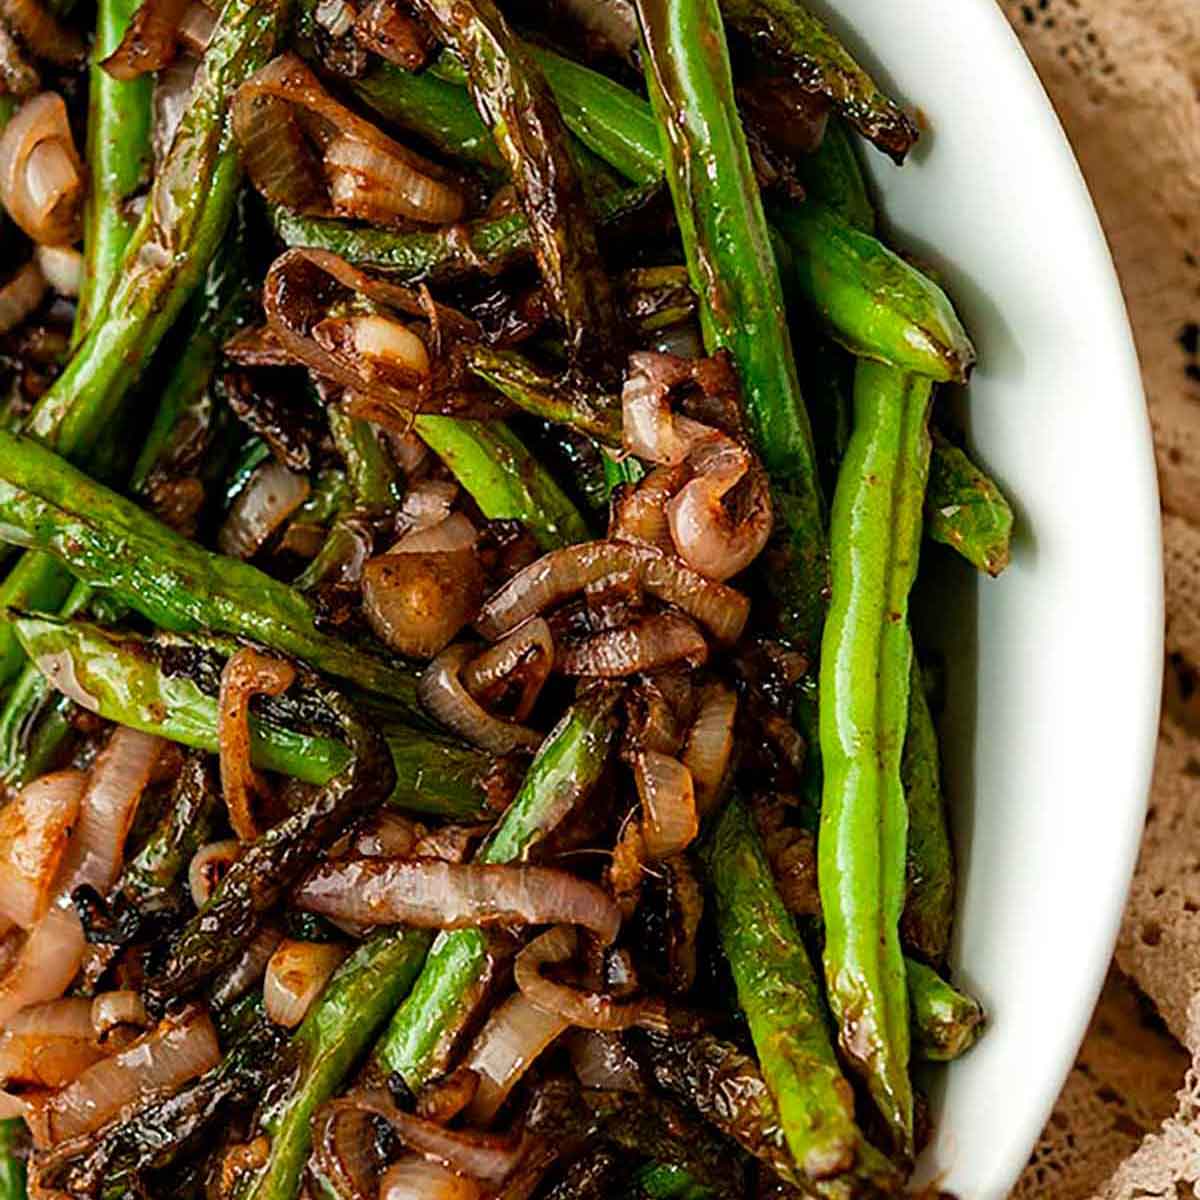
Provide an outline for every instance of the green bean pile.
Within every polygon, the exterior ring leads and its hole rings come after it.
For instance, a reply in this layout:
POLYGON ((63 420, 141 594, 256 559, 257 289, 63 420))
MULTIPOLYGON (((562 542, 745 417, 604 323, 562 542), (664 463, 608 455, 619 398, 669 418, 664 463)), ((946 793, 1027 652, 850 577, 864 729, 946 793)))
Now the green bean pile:
POLYGON ((976 352, 946 292, 882 236, 859 157, 880 151, 903 164, 919 128, 798 0, 24 0, 0 3, 0 542, 0 1199, 170 1197, 233 1200, 720 1200, 901 1195, 931 1128, 915 1064, 953 1061, 983 1032, 984 1011, 948 974, 956 872, 936 732, 941 663, 915 649, 908 610, 923 548, 995 577, 1008 565, 1014 516, 998 485, 971 459, 938 392, 968 382, 976 352))

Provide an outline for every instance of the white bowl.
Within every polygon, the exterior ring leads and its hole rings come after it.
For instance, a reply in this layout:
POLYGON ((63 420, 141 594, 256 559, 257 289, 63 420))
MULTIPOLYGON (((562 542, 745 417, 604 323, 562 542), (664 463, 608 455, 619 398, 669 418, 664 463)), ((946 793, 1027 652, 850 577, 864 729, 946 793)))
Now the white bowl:
POLYGON ((1024 1165, 1075 1057, 1109 961, 1140 838, 1155 745, 1162 662, 1162 571, 1157 489, 1149 430, 1130 331, 1109 253, 1075 160, 1040 84, 994 0, 821 0, 815 5, 895 95, 924 112, 931 127, 909 164, 898 170, 877 152, 866 155, 893 243, 939 271, 979 349, 980 365, 961 401, 970 444, 1013 499, 1019 522, 1012 565, 998 581, 980 580, 941 553, 916 602, 919 636, 945 649, 949 691, 941 730, 961 874, 953 967, 989 1011, 990 1028, 978 1046, 932 1081, 936 1135, 920 1164, 919 1178, 935 1178, 964 1200, 1002 1198, 1024 1165))

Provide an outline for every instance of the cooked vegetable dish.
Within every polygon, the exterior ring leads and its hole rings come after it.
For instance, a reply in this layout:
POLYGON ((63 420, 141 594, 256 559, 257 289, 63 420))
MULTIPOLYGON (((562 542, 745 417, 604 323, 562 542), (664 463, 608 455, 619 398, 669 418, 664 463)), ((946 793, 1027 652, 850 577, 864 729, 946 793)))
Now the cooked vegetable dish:
POLYGON ((0 911, 0 1200, 637 1200, 887 1196, 902 1192, 930 1128, 920 1064, 956 1059, 982 1032, 983 1011, 947 974, 955 882, 936 731, 941 664, 914 651, 908 608, 924 539, 992 576, 1007 566, 1013 513, 934 395, 968 380, 974 348, 940 284, 884 243, 859 156, 907 157, 919 128, 823 22, 791 0, 0 0, 0 911))

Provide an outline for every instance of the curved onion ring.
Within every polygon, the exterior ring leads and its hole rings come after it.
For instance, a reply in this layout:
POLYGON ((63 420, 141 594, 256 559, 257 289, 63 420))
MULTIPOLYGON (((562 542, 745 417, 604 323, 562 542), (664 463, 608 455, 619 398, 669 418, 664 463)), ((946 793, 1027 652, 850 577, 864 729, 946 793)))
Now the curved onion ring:
POLYGON ((84 167, 72 139, 65 103, 57 93, 45 92, 25 102, 0 134, 0 201, 18 226, 36 243, 50 245, 70 244, 79 238, 84 194, 84 167))
POLYGON ((20 267, 14 275, 0 289, 0 334, 6 333, 20 325, 38 307, 46 293, 48 283, 36 259, 32 259, 20 267))
POLYGON ((733 642, 740 636, 749 614, 749 602, 743 594, 698 574, 677 558, 629 542, 601 541, 579 544, 551 551, 517 573, 484 603, 475 627, 489 640, 494 640, 528 619, 613 573, 635 571, 644 590, 678 607, 705 626, 722 642, 733 642))
POLYGON ((700 699, 699 709, 687 737, 681 760, 692 776, 697 810, 701 817, 708 815, 716 801, 726 774, 733 750, 735 721, 738 703, 736 693, 718 682, 705 688, 700 699))
POLYGON ((616 678, 656 669, 681 661, 697 668, 708 659, 708 647, 702 633, 693 621, 679 613, 667 611, 650 615, 630 625, 596 634, 575 645, 561 649, 556 667, 564 674, 616 678))
POLYGON ((295 903, 302 909, 356 924, 403 924, 424 928, 452 929, 476 926, 571 923, 589 928, 606 945, 613 941, 620 927, 620 912, 603 889, 560 869, 534 866, 478 863, 462 864, 435 859, 390 860, 366 858, 329 860, 317 865, 294 894, 295 903))
POLYGON ((566 963, 576 955, 579 935, 573 926, 561 925, 548 930, 528 944, 516 957, 514 975, 517 986, 530 1002, 543 1011, 558 1017, 572 1025, 595 1030, 620 1030, 643 1024, 657 1029, 664 1019, 661 1002, 645 999, 619 1001, 608 995, 583 991, 548 979, 543 973, 543 967, 566 963))
POLYGON ((512 711, 511 720, 516 723, 526 720, 554 666, 555 650, 550 627, 544 619, 537 618, 526 623, 466 664, 462 670, 461 679, 468 693, 482 705, 506 692, 515 675, 520 685, 520 696, 512 711))
POLYGON ((457 644, 444 649, 424 671, 418 683, 418 698, 434 718, 449 729, 481 748, 495 754, 506 754, 519 749, 536 750, 543 738, 540 733, 522 725, 491 716, 470 694, 462 681, 463 671, 475 654, 474 648, 465 644, 457 644))
POLYGON ((100 65, 111 77, 120 81, 128 81, 165 67, 175 56, 181 22, 192 0, 143 0, 128 25, 118 46, 100 65))
POLYGON ((227 662, 222 672, 219 699, 219 726, 220 766, 222 789, 232 828, 242 842, 252 841, 260 835, 252 810, 252 798, 266 793, 266 785, 250 763, 249 701, 253 694, 280 695, 292 685, 296 676, 295 668, 281 660, 271 658, 250 647, 242 647, 227 662))
POLYGON ((683 851, 697 837, 699 826, 691 774, 677 759, 651 750, 638 753, 634 763, 634 776, 643 811, 643 834, 647 856, 652 859, 668 858, 683 851))

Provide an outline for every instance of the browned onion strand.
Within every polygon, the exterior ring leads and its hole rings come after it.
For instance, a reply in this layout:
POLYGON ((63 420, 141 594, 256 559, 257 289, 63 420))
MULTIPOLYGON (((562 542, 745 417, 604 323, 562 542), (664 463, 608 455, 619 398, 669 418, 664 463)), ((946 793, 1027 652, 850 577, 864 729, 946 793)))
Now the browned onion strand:
POLYGON ((684 464, 673 466, 658 466, 633 488, 627 488, 613 497, 610 537, 644 543, 667 554, 675 553, 667 518, 667 504, 687 479, 688 471, 684 464))
POLYGON ((554 666, 555 648, 549 625, 542 618, 535 618, 521 626, 506 637, 466 663, 461 672, 462 682, 469 694, 482 705, 493 702, 509 689, 515 678, 520 688, 518 701, 512 706, 511 721, 518 722, 525 720, 532 710, 554 666))
POLYGON ((327 1108, 356 1107, 382 1117, 403 1144, 424 1157, 468 1177, 497 1186, 504 1183, 521 1162, 525 1146, 524 1139, 510 1135, 499 1135, 469 1130, 450 1130, 436 1123, 399 1110, 388 1096, 376 1091, 333 1102, 327 1108))
POLYGON ((548 979, 542 968, 565 964, 575 957, 578 949, 578 935, 574 926, 560 925, 548 930, 532 941, 518 954, 514 967, 514 975, 518 988, 534 1006, 573 1025, 588 1029, 617 1031, 647 1022, 658 1023, 661 1018, 661 1002, 647 999, 619 1000, 610 995, 586 991, 548 979))
POLYGON ((708 658, 708 647, 703 635, 694 622, 678 612, 662 612, 646 617, 631 625, 603 632, 561 649, 555 667, 566 675, 586 675, 615 678, 652 670, 683 661, 694 667, 702 665, 708 658))
POLYGON ((312 1119, 314 1160, 340 1200, 375 1200, 380 1191, 381 1158, 376 1145, 375 1125, 376 1115, 372 1110, 349 1102, 325 1105, 312 1119))
POLYGON ((235 838, 206 844, 196 851, 189 863, 188 874, 189 889, 193 902, 198 909, 203 907, 220 881, 241 852, 242 842, 235 838))
POLYGON ((354 39, 366 49, 407 70, 417 70, 425 64, 432 45, 431 40, 421 25, 411 17, 400 12, 394 0, 370 0, 353 22, 354 39))
POLYGON ((233 104, 233 123, 245 166, 256 187, 272 202, 315 214, 357 217, 385 224, 416 222, 435 225, 453 222, 463 214, 465 201, 462 189, 447 171, 396 142, 328 95, 313 72, 295 55, 286 52, 241 85, 233 104))
POLYGON ((466 1112, 467 1120, 473 1125, 486 1126, 491 1122, 513 1089, 539 1056, 569 1025, 564 1019, 540 1010, 519 991, 510 996, 495 1009, 473 1043, 464 1063, 478 1075, 478 1086, 466 1112))
POLYGON ((643 832, 647 856, 652 859, 663 859, 682 852, 697 837, 699 826, 691 773, 675 758, 649 750, 638 754, 634 764, 635 780, 643 811, 643 832))
POLYGON ((0 18, 7 27, 18 35, 35 56, 61 66, 69 67, 78 64, 86 52, 83 41, 74 29, 58 21, 47 8, 36 0, 0 0, 0 18))
POLYGON ((96 1062, 69 1085, 46 1099, 31 1116, 30 1125, 36 1147, 43 1148, 98 1128, 128 1105, 155 1092, 175 1090, 218 1064, 221 1056, 216 1034, 207 1012, 201 1006, 192 1006, 164 1019, 157 1027, 114 1056, 96 1062))
POLYGON ((36 259, 32 259, 17 270, 15 274, 0 288, 0 334, 6 333, 22 324, 38 307, 47 292, 47 281, 36 259))
POLYGON ((272 459, 257 470, 247 485, 237 497, 218 533, 217 544, 222 553, 241 559, 252 558, 308 497, 310 490, 309 478, 272 459))
POLYGON ((434 1162, 414 1155, 405 1157, 390 1167, 380 1181, 378 1200, 482 1200, 485 1191, 474 1180, 463 1177, 434 1162))
POLYGON ((79 821, 63 861, 58 885, 62 894, 68 898, 80 885, 89 885, 102 895, 110 889, 120 872, 125 842, 143 792, 150 781, 159 757, 169 744, 163 739, 131 728, 117 726, 93 767, 80 801, 79 821))
POLYGON ((616 937, 621 915, 604 890, 565 871, 543 867, 475 863, 461 864, 432 859, 392 860, 366 859, 326 861, 314 869, 294 894, 298 907, 334 918, 365 924, 403 924, 428 928, 452 929, 472 926, 565 923, 587 927, 606 945, 616 937))
POLYGON ((668 603, 673 604, 708 628, 719 641, 734 642, 744 629, 750 606, 744 594, 699 575, 680 560, 634 543, 615 541, 600 541, 578 544, 550 552, 516 574, 484 603, 475 626, 490 641, 506 634, 527 619, 563 601, 611 574, 633 570, 647 592, 668 603))
POLYGON ((244 842, 253 841, 260 833, 253 811, 253 798, 266 794, 266 786, 251 764, 250 752, 249 705, 251 695, 260 694, 279 696, 295 681, 295 668, 281 660, 271 658, 249 647, 243 647, 230 657, 222 672, 218 706, 221 783, 231 825, 240 840, 244 842))
POLYGON ((62 995, 78 972, 86 946, 83 928, 74 909, 52 906, 30 931, 13 963, 0 981, 0 1027, 5 1026, 15 1013, 28 1006, 56 999, 62 995))
POLYGON ((216 15, 207 5, 199 0, 191 0, 184 13, 178 27, 178 38, 192 54, 199 56, 206 50, 217 21, 216 15))
POLYGON ((267 965, 264 981, 264 1007, 270 1020, 289 1028, 298 1026, 346 955, 346 948, 341 945, 294 940, 285 938, 273 953, 267 965))
POLYGON ((59 1088, 69 1083, 104 1055, 94 1041, 90 1016, 91 1002, 83 998, 68 998, 29 1007, 11 1017, 0 1037, 0 1080, 35 1088, 59 1088))
POLYGON ((84 186, 84 167, 73 141, 64 102, 57 93, 45 92, 26 100, 0 135, 0 201, 18 226, 37 244, 61 245, 75 242, 80 234, 84 186))
POLYGON ((737 698, 732 689, 720 683, 708 685, 701 694, 698 712, 687 737, 681 760, 692 776, 697 810, 701 817, 708 815, 714 808, 727 774, 733 751, 737 698))
POLYGON ((474 649, 464 643, 446 648, 425 670, 418 684, 418 697, 432 716, 449 729, 481 748, 496 754, 506 754, 520 749, 535 750, 542 742, 542 735, 530 728, 492 716, 469 693, 462 680, 462 673, 474 655, 474 649))
POLYGON ((220 1010, 247 993, 262 980, 272 956, 283 939, 283 931, 275 921, 267 920, 255 933, 239 957, 216 978, 210 991, 210 1003, 215 1010, 220 1010))
POLYGON ((147 1027, 150 1021, 140 995, 137 991, 126 989, 102 993, 94 998, 90 1005, 89 1017, 92 1029, 97 1038, 102 1039, 113 1030, 122 1026, 147 1027))
POLYGON ((29 784, 0 810, 0 916, 28 930, 47 912, 60 864, 67 849, 69 837, 77 818, 86 780, 82 771, 67 770, 41 777, 29 784))
POLYGON ((159 70, 171 62, 176 52, 180 25, 191 0, 142 0, 119 45, 100 65, 116 80, 127 81, 146 73, 159 70))

